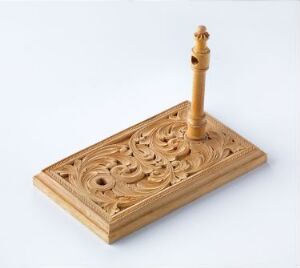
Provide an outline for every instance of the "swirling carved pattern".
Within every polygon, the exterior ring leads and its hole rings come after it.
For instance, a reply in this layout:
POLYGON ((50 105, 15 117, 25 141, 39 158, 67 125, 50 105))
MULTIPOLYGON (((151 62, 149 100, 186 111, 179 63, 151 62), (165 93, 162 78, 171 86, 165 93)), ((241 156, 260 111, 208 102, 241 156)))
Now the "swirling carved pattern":
POLYGON ((157 193, 164 189, 187 179, 192 175, 211 166, 236 153, 248 148, 241 140, 217 126, 212 120, 208 120, 206 138, 199 142, 193 142, 185 138, 187 109, 185 108, 163 117, 138 129, 129 137, 115 143, 104 145, 83 155, 68 163, 54 168, 55 173, 79 190, 82 194, 102 208, 111 216, 139 202, 144 199, 157 193))

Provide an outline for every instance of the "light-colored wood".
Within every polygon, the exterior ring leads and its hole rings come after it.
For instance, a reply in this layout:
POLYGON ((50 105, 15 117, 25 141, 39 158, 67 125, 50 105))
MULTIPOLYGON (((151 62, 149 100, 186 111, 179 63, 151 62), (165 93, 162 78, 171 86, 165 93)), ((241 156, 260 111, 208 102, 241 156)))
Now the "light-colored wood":
POLYGON ((152 221, 229 181, 266 161, 266 154, 207 114, 206 138, 200 141, 194 141, 184 138, 187 127, 186 118, 190 106, 189 102, 184 102, 168 110, 69 157, 45 169, 41 173, 34 177, 35 184, 57 202, 106 241, 110 243, 128 234, 152 221))
POLYGON ((204 138, 206 122, 205 118, 204 107, 205 82, 205 78, 206 72, 209 67, 210 51, 206 44, 209 37, 208 33, 205 26, 199 26, 196 31, 194 35, 195 39, 195 45, 192 51, 191 61, 191 65, 193 72, 193 77, 192 100, 191 107, 188 118, 188 122, 187 137, 193 140, 199 140, 204 138))
POLYGON ((205 46, 208 35, 205 27, 201 26, 195 34, 196 42, 193 50, 194 82, 192 104, 186 101, 161 113, 66 158, 46 168, 34 177, 34 184, 45 193, 108 243, 112 242, 163 216, 171 211, 224 184, 260 165, 266 161, 266 154, 230 129, 203 111, 205 76, 209 61, 209 49, 205 46))
MULTIPOLYGON (((101 226, 105 224, 106 223, 102 223, 102 225, 96 223, 98 222, 93 220, 89 213, 83 213, 82 210, 78 209, 74 202, 68 201, 67 202, 68 199, 64 197, 64 195, 59 193, 59 191, 54 190, 44 182, 47 181, 51 180, 51 179, 47 177, 47 175, 42 172, 41 173, 35 176, 33 181, 34 185, 38 188, 73 216, 95 233, 108 243, 111 243, 108 239, 108 230, 104 230, 101 226)), ((81 204, 80 207, 83 208, 85 204, 81 204)))

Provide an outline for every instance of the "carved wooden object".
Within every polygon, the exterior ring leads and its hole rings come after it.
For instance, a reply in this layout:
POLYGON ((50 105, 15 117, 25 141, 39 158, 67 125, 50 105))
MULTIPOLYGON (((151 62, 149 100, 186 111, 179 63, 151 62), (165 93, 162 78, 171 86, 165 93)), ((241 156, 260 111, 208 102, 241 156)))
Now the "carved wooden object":
POLYGON ((204 85, 205 71, 208 67, 209 53, 206 43, 208 36, 205 27, 201 26, 195 35, 196 44, 193 50, 193 57, 197 58, 197 64, 192 58, 192 64, 194 71, 194 80, 192 104, 187 101, 144 121, 62 160, 46 168, 34 177, 34 184, 106 241, 110 243, 130 233, 181 206, 214 189, 261 164, 266 161, 266 154, 259 149, 203 111, 204 85))

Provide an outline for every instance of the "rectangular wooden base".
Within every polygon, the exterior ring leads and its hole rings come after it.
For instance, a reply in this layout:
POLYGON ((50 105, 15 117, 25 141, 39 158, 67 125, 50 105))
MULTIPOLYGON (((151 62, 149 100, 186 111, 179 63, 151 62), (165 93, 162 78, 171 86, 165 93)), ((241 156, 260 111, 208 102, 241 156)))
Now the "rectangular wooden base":
POLYGON ((189 102, 184 102, 168 110, 69 157, 45 169, 34 177, 34 184, 60 205, 107 242, 110 243, 163 216, 173 210, 226 183, 260 165, 266 161, 266 154, 207 114, 207 136, 203 141, 197 142, 188 140, 185 136, 186 124, 186 116, 189 106, 189 102))

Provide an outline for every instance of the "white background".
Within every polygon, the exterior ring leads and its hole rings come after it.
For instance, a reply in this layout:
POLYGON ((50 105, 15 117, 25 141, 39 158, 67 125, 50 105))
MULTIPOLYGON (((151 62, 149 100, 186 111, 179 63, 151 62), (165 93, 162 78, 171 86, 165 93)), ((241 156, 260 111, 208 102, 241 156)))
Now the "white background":
POLYGON ((128 267, 287 268, 296 267, 299 247, 296 241, 299 204, 296 162, 300 160, 296 148, 299 94, 299 2, 187 2, 45 3, 0 3, 0 161, 1 165, 0 188, 0 267, 128 267), (32 186, 32 176, 48 165, 62 158, 180 102, 190 98, 191 90, 190 50, 193 44, 193 32, 198 24, 206 24, 210 33, 211 67, 207 74, 206 110, 268 153, 268 164, 176 211, 112 245, 108 245, 32 186))

